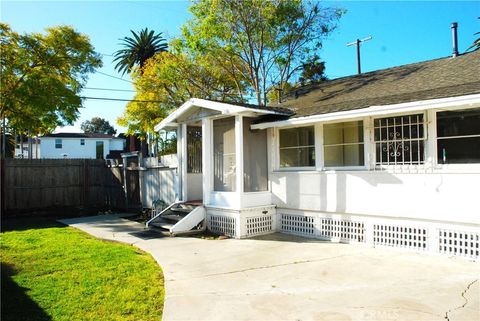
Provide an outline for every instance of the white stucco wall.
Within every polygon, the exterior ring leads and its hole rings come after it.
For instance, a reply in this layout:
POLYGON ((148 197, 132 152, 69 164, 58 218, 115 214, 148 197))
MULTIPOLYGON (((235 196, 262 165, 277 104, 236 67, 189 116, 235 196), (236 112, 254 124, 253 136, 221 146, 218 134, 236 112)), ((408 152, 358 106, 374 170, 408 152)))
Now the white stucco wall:
POLYGON ((462 224, 480 224, 480 164, 466 164, 440 165, 436 159, 436 124, 434 111, 426 111, 427 122, 425 126, 426 137, 425 148, 425 165, 412 165, 406 168, 388 168, 384 170, 375 170, 375 147, 372 137, 372 118, 364 118, 365 130, 365 166, 361 169, 324 170, 321 160, 323 156, 322 133, 320 123, 312 123, 316 128, 315 138, 317 161, 317 168, 283 170, 278 168, 278 141, 275 137, 275 129, 269 129, 269 180, 273 203, 280 209, 287 209, 335 214, 364 215, 376 217, 395 218, 444 222, 454 222, 462 224))
POLYGON ((480 224, 480 205, 478 185, 480 181, 480 173, 423 173, 407 174, 367 171, 349 171, 347 172, 274 172, 270 173, 273 203, 280 208, 297 209, 308 211, 317 211, 329 213, 340 213, 402 218, 409 218, 475 224, 480 224))
MULTIPOLYGON (((85 138, 85 145, 80 145, 80 138, 62 138, 62 148, 55 148, 55 139, 59 139, 54 137, 41 137, 40 152, 40 158, 64 158, 63 154, 67 154, 67 158, 89 158, 96 159, 96 142, 101 140, 104 144, 104 153, 103 158, 106 158, 112 147, 110 143, 113 140, 109 139, 85 138)), ((123 139, 117 139, 121 143, 123 148, 123 139)), ((116 141, 114 147, 119 144, 116 141)), ((116 147, 111 150, 118 150, 116 147)))

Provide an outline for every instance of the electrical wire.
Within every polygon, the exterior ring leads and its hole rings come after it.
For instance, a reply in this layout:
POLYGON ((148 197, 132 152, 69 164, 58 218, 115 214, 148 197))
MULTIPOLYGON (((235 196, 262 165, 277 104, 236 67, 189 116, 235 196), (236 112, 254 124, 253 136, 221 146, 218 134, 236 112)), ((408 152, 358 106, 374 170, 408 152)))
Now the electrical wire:
POLYGON ((118 89, 106 88, 90 87, 83 87, 83 89, 94 90, 110 91, 127 92, 135 92, 134 90, 118 89))
POLYGON ((111 75, 98 71, 95 72, 112 78, 124 81, 129 83, 133 83, 132 81, 128 80, 118 77, 111 75))
POLYGON ((80 98, 95 100, 101 100, 114 101, 133 102, 138 102, 151 103, 149 102, 156 103, 160 103, 163 101, 155 100, 145 100, 127 99, 112 98, 102 97, 94 97, 84 96, 80 96, 80 98))

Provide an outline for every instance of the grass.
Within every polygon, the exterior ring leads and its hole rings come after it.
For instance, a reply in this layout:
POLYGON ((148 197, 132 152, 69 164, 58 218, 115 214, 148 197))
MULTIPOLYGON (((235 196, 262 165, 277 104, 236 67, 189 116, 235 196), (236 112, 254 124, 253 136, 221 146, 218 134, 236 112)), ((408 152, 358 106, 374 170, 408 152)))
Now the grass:
POLYGON ((0 239, 2 268, 1 273, 1 320, 30 320, 161 320, 164 296, 162 271, 151 256, 129 245, 102 241, 76 229, 64 226, 52 220, 38 220, 34 222, 16 221, 3 223, 0 239))

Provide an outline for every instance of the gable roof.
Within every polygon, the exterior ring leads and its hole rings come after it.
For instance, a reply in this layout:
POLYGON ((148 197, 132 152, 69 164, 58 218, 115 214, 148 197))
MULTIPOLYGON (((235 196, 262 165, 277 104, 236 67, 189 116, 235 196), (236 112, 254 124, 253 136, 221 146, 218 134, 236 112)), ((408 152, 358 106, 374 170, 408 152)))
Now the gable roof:
POLYGON ((295 113, 294 118, 360 109, 373 106, 388 105, 443 98, 461 96, 480 93, 480 49, 454 58, 450 57, 438 59, 390 68, 337 79, 299 88, 288 96, 284 102, 273 106, 288 108, 295 113))
POLYGON ((70 133, 64 132, 66 133, 59 133, 47 134, 41 137, 42 138, 48 137, 55 138, 93 138, 112 139, 122 139, 124 138, 115 137, 111 135, 98 133, 70 133))
POLYGON ((250 113, 254 113, 257 115, 268 115, 289 116, 293 114, 291 110, 284 108, 280 106, 274 107, 240 103, 227 103, 218 101, 194 98, 192 98, 171 113, 153 128, 157 131, 170 126, 176 125, 177 119, 191 111, 194 108, 202 108, 217 112, 220 114, 250 113))

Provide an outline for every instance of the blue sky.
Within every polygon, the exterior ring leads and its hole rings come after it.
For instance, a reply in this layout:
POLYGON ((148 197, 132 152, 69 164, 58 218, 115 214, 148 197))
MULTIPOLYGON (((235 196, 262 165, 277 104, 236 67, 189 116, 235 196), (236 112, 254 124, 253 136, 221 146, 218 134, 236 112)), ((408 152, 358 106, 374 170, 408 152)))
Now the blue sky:
MULTIPOLYGON (((321 57, 326 63, 326 73, 329 78, 335 78, 356 74, 356 56, 355 47, 347 47, 345 43, 372 35, 373 39, 362 45, 362 71, 366 72, 406 64, 449 56, 452 52, 450 24, 455 21, 459 23, 459 52, 464 52, 475 39, 474 33, 480 31, 480 1, 330 1, 324 2, 324 6, 335 6, 347 9, 347 13, 339 21, 338 27, 324 43, 321 57)), ((0 1, 0 20, 9 24, 13 30, 20 32, 41 32, 47 27, 62 24, 71 25, 79 31, 88 35, 97 52, 104 55, 104 66, 95 74, 90 76, 86 87, 134 90, 126 74, 123 81, 103 74, 121 77, 114 69, 111 54, 120 48, 119 39, 130 34, 130 30, 138 31, 146 27, 162 33, 167 40, 179 35, 181 26, 190 16, 188 10, 189 3, 185 1, 104 1, 0 1)), ((80 123, 95 116, 107 119, 120 132, 124 130, 116 122, 116 118, 123 112, 126 102, 120 102, 85 100, 80 117, 73 127, 64 127, 58 131, 80 131, 80 123)), ((106 97, 128 99, 133 98, 134 93, 129 91, 104 91, 85 88, 83 95, 93 97, 106 97)))

